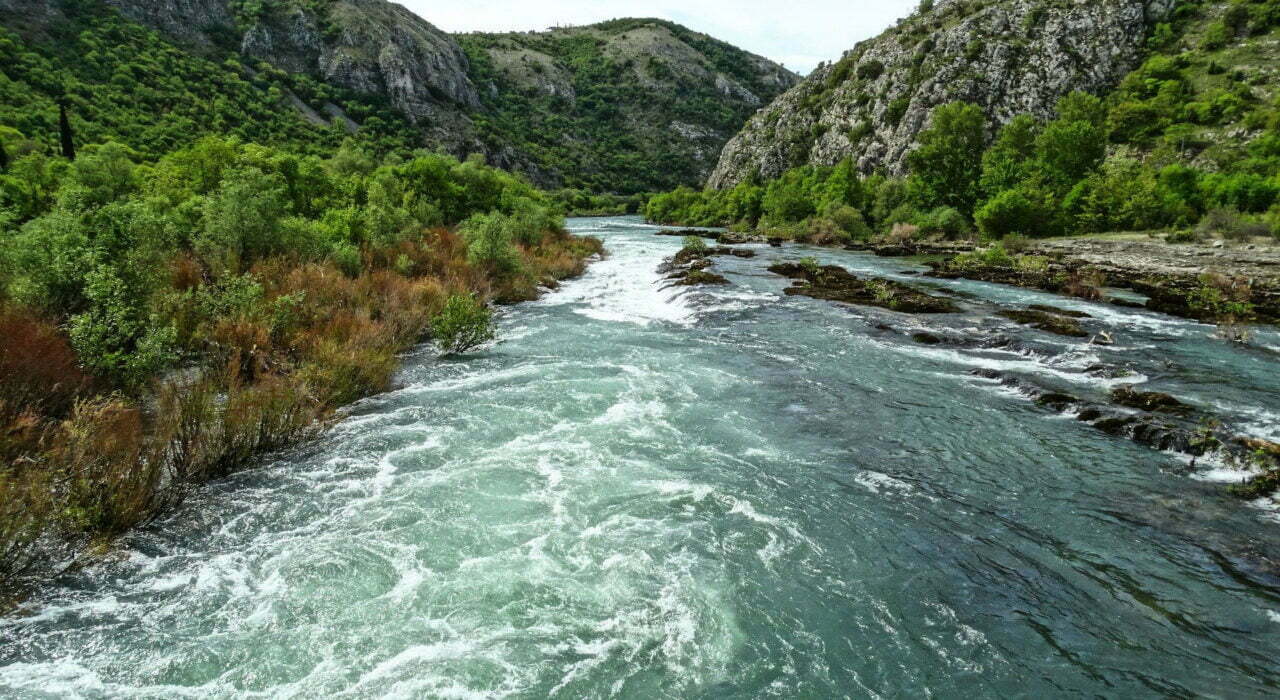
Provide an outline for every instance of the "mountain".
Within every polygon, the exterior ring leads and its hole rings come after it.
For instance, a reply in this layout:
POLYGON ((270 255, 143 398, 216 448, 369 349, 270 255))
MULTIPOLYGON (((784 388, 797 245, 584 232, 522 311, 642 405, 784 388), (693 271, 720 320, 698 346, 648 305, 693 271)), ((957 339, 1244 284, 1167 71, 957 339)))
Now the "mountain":
POLYGON ((1021 113, 1047 119, 1060 97, 1074 91, 1099 92, 1113 87, 1142 61, 1151 29, 1171 16, 1176 0, 1098 0, 1087 2, 1063 2, 1059 0, 925 0, 918 11, 876 38, 861 43, 833 64, 825 65, 751 119, 746 128, 728 143, 708 183, 713 188, 726 188, 753 177, 772 179, 793 167, 806 164, 831 165, 851 156, 864 173, 879 169, 895 174, 903 174, 906 158, 936 107, 956 100, 978 104, 994 123, 1005 123, 1021 113))
POLYGON ((451 36, 401 6, 386 0, 0 0, 0 26, 13 33, 10 50, 24 58, 9 61, 3 70, 14 115, 0 125, 10 125, 37 139, 49 139, 49 104, 69 101, 78 131, 163 153, 177 132, 233 132, 262 141, 319 140, 331 145, 337 132, 353 132, 384 150, 413 144, 464 156, 481 152, 494 165, 527 173, 537 184, 629 193, 700 182, 708 175, 722 146, 754 111, 797 82, 798 77, 776 64, 675 24, 654 20, 620 20, 593 26, 524 34, 451 36), (159 93, 150 109, 134 109, 121 84, 132 81, 159 93), (131 127, 114 129, 88 117, 129 111, 131 127), (180 86, 163 66, 182 66, 180 86), (93 61, 110 55, 110 65, 93 61))
POLYGON ((619 192, 664 189, 683 183, 702 182, 709 174, 722 147, 755 111, 798 82, 798 76, 772 62, 676 24, 654 19, 622 19, 584 27, 562 28, 536 33, 470 34, 459 37, 468 54, 484 107, 475 117, 487 142, 505 144, 519 152, 543 182, 619 192))

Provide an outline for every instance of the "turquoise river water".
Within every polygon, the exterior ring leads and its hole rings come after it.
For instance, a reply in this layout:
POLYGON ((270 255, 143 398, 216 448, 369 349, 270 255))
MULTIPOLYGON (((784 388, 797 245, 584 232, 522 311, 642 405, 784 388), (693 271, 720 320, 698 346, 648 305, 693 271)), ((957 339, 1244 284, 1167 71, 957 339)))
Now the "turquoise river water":
POLYGON ((572 220, 574 231, 602 236, 612 254, 554 295, 502 312, 500 345, 460 361, 438 361, 428 347, 406 356, 398 390, 357 404, 325 438, 207 489, 165 521, 128 539, 121 553, 38 593, 22 613, 0 621, 0 698, 452 698, 1275 697, 1280 688, 1280 509, 1232 500, 1219 483, 1240 475, 1112 438, 970 371, 995 368, 1080 396, 1099 398, 1120 382, 1169 391, 1261 437, 1280 438, 1280 334, 1260 333, 1244 348, 1214 339, 1208 327, 1161 315, 974 282, 924 280, 911 263, 842 251, 755 246, 757 259, 716 258, 732 286, 663 291, 656 267, 682 244, 633 218, 572 220), (857 272, 930 285, 961 300, 965 313, 924 319, 781 294, 790 282, 765 271, 769 262, 808 254, 857 272), (1102 348, 1016 326, 993 311, 1045 302, 1090 312, 1089 329, 1111 331, 1117 345, 1102 348), (910 340, 918 329, 955 341, 926 347, 910 340), (1090 370, 1099 363, 1128 370, 1122 377, 1090 370))

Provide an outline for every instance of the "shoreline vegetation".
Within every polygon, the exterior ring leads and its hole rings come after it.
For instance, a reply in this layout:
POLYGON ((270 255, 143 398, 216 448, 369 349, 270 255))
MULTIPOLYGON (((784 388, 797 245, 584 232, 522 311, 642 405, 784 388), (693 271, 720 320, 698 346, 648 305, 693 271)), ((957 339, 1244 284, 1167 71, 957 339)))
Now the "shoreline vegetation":
POLYGON ((259 456, 316 436, 342 406, 389 388, 399 353, 430 339, 446 354, 464 352, 494 337, 489 305, 528 301, 583 271, 589 258, 604 254, 600 240, 567 234, 557 204, 522 179, 482 164, 424 152, 376 161, 351 141, 327 159, 212 136, 152 161, 117 143, 81 147, 75 160, 53 157, 37 144, 10 137, 0 178, 4 236, 0 252, 0 550, 0 609, 12 606, 29 588, 90 555, 108 550, 114 538, 174 510, 198 485, 259 463, 259 456))

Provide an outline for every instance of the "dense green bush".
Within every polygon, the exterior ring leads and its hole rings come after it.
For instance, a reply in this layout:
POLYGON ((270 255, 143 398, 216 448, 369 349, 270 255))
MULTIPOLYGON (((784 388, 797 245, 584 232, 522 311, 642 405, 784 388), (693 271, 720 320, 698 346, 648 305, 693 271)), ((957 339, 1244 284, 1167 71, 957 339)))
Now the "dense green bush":
POLYGON ((485 305, 470 295, 451 295, 441 311, 431 322, 432 337, 445 355, 454 355, 463 354, 493 340, 496 336, 492 313, 485 305))
POLYGON ((922 209, 949 207, 967 214, 971 213, 979 195, 979 181, 983 156, 986 145, 986 119, 980 107, 965 103, 954 103, 939 108, 934 112, 931 127, 919 135, 919 147, 908 156, 908 164, 911 170, 908 186, 912 201, 922 209))
POLYGON ((1043 236, 1054 230, 1053 221, 1054 213, 1051 207, 1046 204, 1043 193, 1030 189, 1018 188, 1004 191, 987 201, 975 214, 976 225, 985 236, 998 239, 1014 234, 1032 237, 1043 236))
POLYGON ((504 276, 512 274, 519 269, 520 259, 515 247, 514 219, 504 214, 495 212, 475 215, 461 224, 460 230, 468 249, 468 259, 471 263, 485 268, 498 275, 504 276))
POLYGON ((959 211, 950 207, 939 207, 918 216, 911 222, 920 228, 920 234, 927 236, 941 236, 948 239, 958 239, 964 237, 972 231, 972 227, 968 218, 959 211))

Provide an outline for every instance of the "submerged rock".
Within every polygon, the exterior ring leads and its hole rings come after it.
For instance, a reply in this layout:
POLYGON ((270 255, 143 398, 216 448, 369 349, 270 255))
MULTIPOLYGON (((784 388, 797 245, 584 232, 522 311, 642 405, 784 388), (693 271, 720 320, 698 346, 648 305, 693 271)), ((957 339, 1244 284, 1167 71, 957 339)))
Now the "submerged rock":
POLYGON ((676 286, 728 285, 729 281, 724 276, 702 270, 691 270, 677 276, 676 286))
POLYGON ((1005 310, 998 312, 998 315, 1024 325, 1030 326, 1039 330, 1067 337, 1084 338, 1089 337, 1089 333, 1084 330, 1076 320, 1053 313, 1031 309, 1024 310, 1005 310))
POLYGON ((863 280, 837 266, 809 266, 793 263, 781 263, 770 266, 768 271, 799 281, 784 292, 788 295, 798 295, 856 305, 873 306, 904 313, 926 314, 955 313, 961 311, 950 299, 930 295, 898 282, 883 279, 863 280))
POLYGON ((1059 411, 1063 411, 1070 407, 1079 403, 1079 401, 1076 397, 1063 393, 1053 392, 1049 392, 1036 397, 1035 402, 1040 405, 1049 407, 1059 411))
POLYGON ((737 249, 721 246, 716 248, 704 247, 686 247, 661 264, 658 269, 660 273, 669 275, 665 279, 674 281, 670 286, 727 285, 731 283, 724 276, 706 271, 714 264, 711 258, 718 256, 730 256, 742 258, 753 258, 757 254, 753 251, 737 249))
POLYGON ((768 241, 765 237, 760 235, 729 231, 720 234, 717 240, 722 245, 737 245, 759 243, 764 243, 768 241))
POLYGON ((1255 453, 1280 459, 1280 444, 1270 441, 1262 439, 1245 437, 1239 437, 1234 441, 1238 444, 1255 453))
POLYGON ((1079 319, 1086 319, 1093 317, 1089 314, 1084 312, 1059 308, 1054 306, 1035 304, 1037 305, 1030 305, 1028 309, 1056 315, 1079 319))
POLYGON ((1129 387, 1118 387, 1112 393, 1112 399, 1118 405, 1145 411, 1186 415, 1195 411, 1192 407, 1167 394, 1155 392, 1142 392, 1129 387))
POLYGON ((689 248, 682 249, 665 264, 670 267, 685 266, 717 256, 729 256, 747 259, 754 258, 757 254, 751 250, 736 249, 725 247, 703 249, 689 248))

